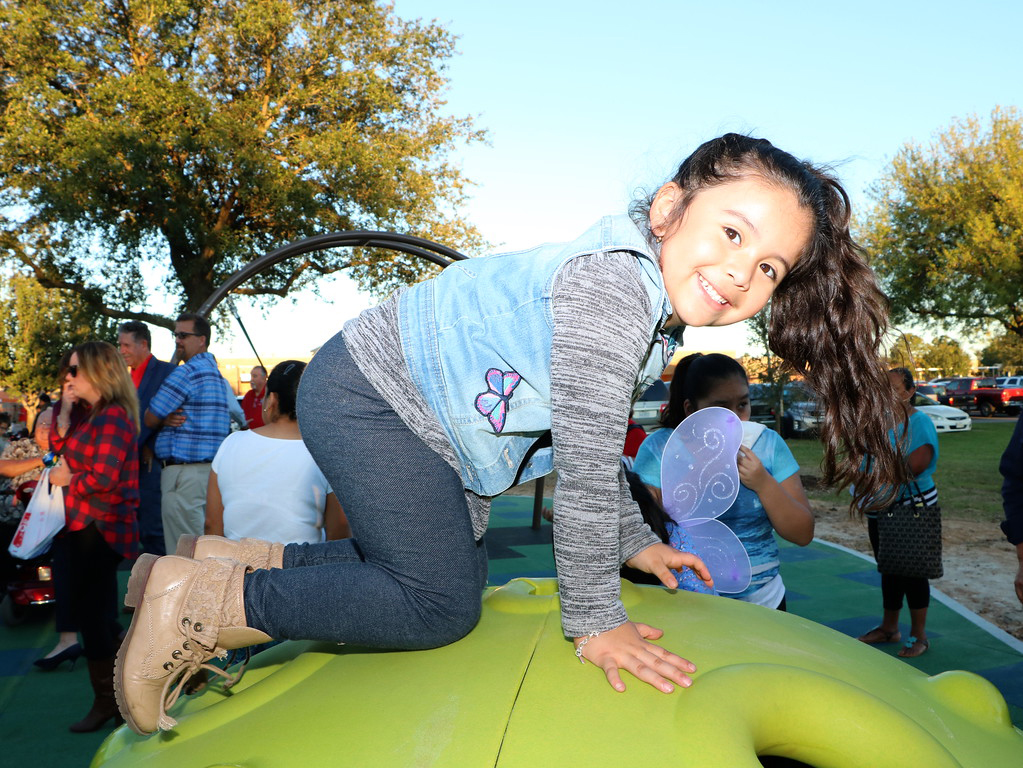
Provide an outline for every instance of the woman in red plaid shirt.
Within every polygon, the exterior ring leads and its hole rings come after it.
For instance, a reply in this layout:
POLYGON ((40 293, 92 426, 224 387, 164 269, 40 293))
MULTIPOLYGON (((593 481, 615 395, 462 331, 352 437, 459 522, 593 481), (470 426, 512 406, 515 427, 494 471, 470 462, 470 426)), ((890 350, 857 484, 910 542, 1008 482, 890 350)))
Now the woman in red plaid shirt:
POLYGON ((95 697, 91 710, 84 719, 69 727, 74 732, 96 731, 110 719, 120 720, 113 692, 113 666, 118 642, 111 619, 117 612, 118 585, 116 571, 121 559, 135 557, 138 538, 136 511, 139 499, 137 438, 139 423, 137 394, 128 371, 116 348, 106 342, 89 341, 74 348, 64 383, 67 396, 89 407, 87 417, 63 439, 60 464, 50 471, 51 483, 65 487, 66 537, 69 552, 72 592, 69 596, 81 635, 95 697))

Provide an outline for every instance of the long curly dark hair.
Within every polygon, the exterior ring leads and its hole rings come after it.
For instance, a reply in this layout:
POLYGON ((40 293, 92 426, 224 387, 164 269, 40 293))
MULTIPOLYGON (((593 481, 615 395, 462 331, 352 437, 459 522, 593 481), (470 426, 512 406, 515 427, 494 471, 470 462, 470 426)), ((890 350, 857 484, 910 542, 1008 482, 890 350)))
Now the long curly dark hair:
MULTIPOLYGON (((702 190, 754 175, 791 190, 813 219, 813 230, 805 251, 774 292, 770 306, 768 345, 793 371, 803 376, 825 410, 821 433, 824 455, 822 462, 823 482, 842 488, 853 484, 852 512, 861 512, 885 506, 906 477, 904 460, 889 438, 895 400, 879 350, 887 325, 887 302, 861 248, 850 234, 851 207, 847 193, 828 169, 800 160, 765 140, 731 133, 702 144, 679 168, 672 180, 683 190, 682 198, 665 223, 669 228, 680 222, 689 204, 702 190)), ((653 242, 648 226, 653 195, 634 203, 629 213, 653 242)))

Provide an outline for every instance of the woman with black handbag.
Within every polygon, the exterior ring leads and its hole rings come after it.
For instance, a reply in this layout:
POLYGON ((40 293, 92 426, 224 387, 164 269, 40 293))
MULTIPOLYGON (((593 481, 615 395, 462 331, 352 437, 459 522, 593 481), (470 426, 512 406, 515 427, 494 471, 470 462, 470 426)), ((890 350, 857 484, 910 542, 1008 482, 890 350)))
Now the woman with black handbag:
POLYGON ((910 610, 911 634, 897 655, 901 657, 918 657, 929 649, 925 626, 930 596, 929 579, 941 577, 941 528, 937 489, 933 477, 939 454, 937 432, 930 418, 911 404, 916 391, 913 375, 905 368, 894 368, 888 375, 904 412, 896 414, 898 422, 890 434, 893 442, 898 443, 906 457, 910 482, 900 488, 894 504, 888 508, 868 515, 868 533, 881 576, 883 615, 882 623, 858 638, 862 642, 872 644, 898 642, 902 639, 898 623, 904 596, 910 610))

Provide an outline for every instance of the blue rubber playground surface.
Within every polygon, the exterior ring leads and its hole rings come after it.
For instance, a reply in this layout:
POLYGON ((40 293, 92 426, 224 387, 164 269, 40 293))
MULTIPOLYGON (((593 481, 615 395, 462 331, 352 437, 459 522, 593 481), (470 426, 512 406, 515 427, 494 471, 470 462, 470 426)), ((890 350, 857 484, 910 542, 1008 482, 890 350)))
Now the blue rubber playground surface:
MULTIPOLYGON (((110 729, 93 734, 69 734, 66 726, 83 716, 92 702, 85 662, 45 674, 31 664, 55 642, 52 617, 42 613, 38 620, 15 627, 0 627, 0 734, 5 766, 86 767, 110 729)), ((876 624, 881 603, 879 579, 872 561, 844 548, 816 541, 805 549, 783 544, 781 552, 789 611, 854 637, 876 624)), ((1023 729, 1023 644, 940 593, 938 581, 927 620, 931 649, 921 657, 905 661, 930 675, 957 668, 970 671, 989 679, 1007 700, 1013 723, 1023 729)), ((519 576, 554 576, 550 525, 544 521, 538 531, 531 528, 532 498, 509 496, 495 499, 487 541, 490 558, 490 583, 497 586, 519 576)), ((896 655, 898 644, 876 646, 877 652, 896 655)), ((121 573, 122 589, 126 585, 128 572, 121 573)), ((901 629, 908 636, 908 625, 901 629)))

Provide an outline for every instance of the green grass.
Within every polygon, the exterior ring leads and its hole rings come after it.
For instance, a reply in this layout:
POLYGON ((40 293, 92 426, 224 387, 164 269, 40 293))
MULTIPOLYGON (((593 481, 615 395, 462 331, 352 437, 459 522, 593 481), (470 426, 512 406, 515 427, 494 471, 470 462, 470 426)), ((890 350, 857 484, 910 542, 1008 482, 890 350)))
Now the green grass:
MULTIPOLYGON (((939 434, 939 459, 934 477, 938 488, 942 513, 946 518, 990 522, 999 521, 1003 516, 1000 493, 1002 478, 998 471, 998 464, 1014 428, 1014 422, 994 422, 974 420, 972 429, 969 433, 939 434)), ((801 468, 801 475, 820 477, 821 443, 815 439, 791 439, 786 441, 801 468)), ((826 488, 807 488, 809 499, 828 503, 847 508, 850 498, 848 491, 836 493, 826 488)))

